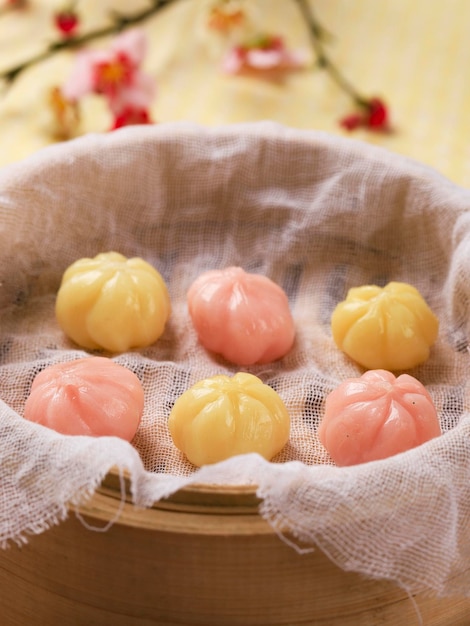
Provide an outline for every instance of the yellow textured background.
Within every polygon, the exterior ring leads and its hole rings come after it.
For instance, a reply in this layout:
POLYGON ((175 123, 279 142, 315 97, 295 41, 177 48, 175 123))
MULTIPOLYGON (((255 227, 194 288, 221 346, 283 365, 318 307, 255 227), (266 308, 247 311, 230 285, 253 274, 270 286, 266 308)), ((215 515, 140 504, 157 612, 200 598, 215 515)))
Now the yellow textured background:
MULTIPOLYGON (((367 96, 379 95, 389 103, 394 133, 378 134, 360 130, 350 134, 338 127, 338 119, 352 110, 351 102, 324 71, 304 71, 290 75, 282 84, 248 78, 224 76, 218 68, 217 41, 207 36, 203 26, 204 0, 179 0, 142 24, 148 36, 150 48, 143 68, 156 78, 159 93, 152 107, 153 117, 159 122, 189 120, 209 125, 270 119, 296 128, 317 129, 365 140, 426 163, 464 187, 470 187, 470 81, 467 74, 470 63, 470 1, 461 0, 313 0, 312 5, 320 22, 333 35, 327 47, 330 57, 360 92, 367 96)), ((62 84, 70 70, 74 53, 66 51, 28 69, 0 96, 0 166, 22 159, 54 141, 51 115, 47 105, 47 95, 51 86, 62 84)), ((26 8, 0 15, 0 72, 41 51, 56 36, 51 24, 51 14, 58 4, 49 0, 31 0, 26 8)), ((290 47, 310 49, 308 34, 294 0, 252 0, 264 30, 282 34, 290 47)), ((82 32, 108 23, 111 8, 127 13, 148 6, 144 0, 80 0, 78 9, 82 17, 82 32)), ((106 107, 99 97, 90 96, 85 103, 80 133, 105 132, 110 122, 106 107)), ((110 40, 102 39, 92 44, 97 47, 105 47, 110 40)))

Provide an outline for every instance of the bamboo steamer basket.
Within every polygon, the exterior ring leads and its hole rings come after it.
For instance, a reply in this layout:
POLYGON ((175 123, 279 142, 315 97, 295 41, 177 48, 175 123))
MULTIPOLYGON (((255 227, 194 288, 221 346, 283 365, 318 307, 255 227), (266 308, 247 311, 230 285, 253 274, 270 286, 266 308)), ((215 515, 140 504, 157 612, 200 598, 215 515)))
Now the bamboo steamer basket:
MULTIPOLYGON (((129 486, 123 502, 119 473, 111 471, 92 498, 77 509, 71 507, 66 520, 29 540, 27 544, 0 551, 0 626, 334 626, 470 626, 470 598, 439 598, 424 594, 411 597, 391 581, 367 579, 358 573, 343 571, 318 548, 299 552, 291 544, 294 537, 280 537, 259 512, 260 503, 254 486, 191 485, 146 509, 136 508, 132 502, 129 486)), ((145 136, 153 131, 142 129, 145 136)))
POLYGON ((138 509, 132 503, 128 492, 123 502, 117 473, 110 472, 90 501, 70 513, 66 521, 36 537, 23 547, 0 551, 0 585, 2 600, 2 626, 51 625, 72 626, 175 626, 287 626, 410 626, 421 623, 425 626, 468 626, 470 622, 470 598, 437 598, 424 595, 409 596, 391 582, 366 579, 359 574, 343 571, 318 549, 301 553, 280 538, 258 512, 259 500, 253 486, 227 487, 200 485, 186 487, 148 509, 138 509))

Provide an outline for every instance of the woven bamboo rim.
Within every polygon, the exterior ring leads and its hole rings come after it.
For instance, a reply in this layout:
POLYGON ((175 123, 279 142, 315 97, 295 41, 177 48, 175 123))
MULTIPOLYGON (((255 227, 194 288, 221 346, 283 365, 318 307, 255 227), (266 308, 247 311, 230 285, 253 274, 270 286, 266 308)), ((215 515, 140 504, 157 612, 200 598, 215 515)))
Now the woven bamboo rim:
MULTIPOLYGON (((195 483, 182 488, 165 498, 154 503, 151 509, 208 514, 243 515, 258 515, 258 510, 261 500, 257 495, 257 485, 220 485, 195 483)), ((113 499, 122 499, 121 488, 121 476, 117 468, 112 468, 108 473, 97 490, 98 493, 113 499)), ((129 475, 124 472, 125 494, 125 502, 132 502, 129 475)))
MULTIPOLYGON (((65 522, 36 537, 26 549, 4 551, 0 556, 0 587, 3 591, 2 624, 60 624, 67 626, 82 624, 137 626, 144 623, 165 626, 179 624, 186 626, 285 626, 289 624, 312 626, 351 626, 364 625, 410 626, 418 623, 416 608, 406 593, 387 581, 369 581, 359 575, 340 570, 319 550, 301 555, 283 542, 259 512, 260 501, 254 485, 225 486, 202 484, 190 485, 148 508, 138 508, 132 502, 129 476, 124 476, 124 484, 118 470, 113 468, 91 498, 74 510, 65 522)), ((415 596, 425 626, 469 626, 470 599, 415 596)))

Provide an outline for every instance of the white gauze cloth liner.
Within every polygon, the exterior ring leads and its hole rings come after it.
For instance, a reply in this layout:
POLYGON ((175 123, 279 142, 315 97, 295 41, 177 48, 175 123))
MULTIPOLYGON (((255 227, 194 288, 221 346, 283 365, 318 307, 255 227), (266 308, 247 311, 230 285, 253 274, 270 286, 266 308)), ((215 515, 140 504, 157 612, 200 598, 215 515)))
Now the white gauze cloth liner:
POLYGON ((127 128, 108 134, 93 134, 50 147, 0 171, 0 546, 20 543, 65 518, 71 506, 88 498, 113 466, 129 472, 134 503, 145 507, 190 483, 255 484, 263 501, 259 511, 278 531, 294 533, 299 545, 320 547, 343 569, 395 581, 411 592, 425 590, 439 595, 470 594, 470 368, 468 346, 470 291, 470 194, 426 166, 372 145, 319 132, 290 129, 268 122, 207 128, 185 122, 127 128), (54 316, 55 297, 63 272, 75 260, 111 250, 144 258, 160 271, 169 287, 173 311, 163 336, 153 346, 119 355, 105 354, 135 372, 145 388, 145 408, 141 426, 131 445, 117 438, 68 437, 22 419, 24 407, 34 376, 47 366, 87 355, 63 335, 54 316), (267 276, 287 291, 298 334, 292 351, 279 362, 246 368, 275 389, 283 399, 293 420, 290 442, 271 463, 252 453, 196 470, 173 446, 166 423, 174 400, 199 379, 221 373, 232 375, 241 369, 201 348, 187 312, 186 291, 201 272, 232 265, 267 276), (385 285, 390 280, 407 282, 417 287, 440 320, 439 336, 427 363, 408 371, 426 386, 436 405, 445 434, 413 450, 385 460, 347 468, 335 468, 316 437, 326 395, 347 378, 364 372, 335 347, 330 330, 330 313, 351 287, 367 284, 385 285))

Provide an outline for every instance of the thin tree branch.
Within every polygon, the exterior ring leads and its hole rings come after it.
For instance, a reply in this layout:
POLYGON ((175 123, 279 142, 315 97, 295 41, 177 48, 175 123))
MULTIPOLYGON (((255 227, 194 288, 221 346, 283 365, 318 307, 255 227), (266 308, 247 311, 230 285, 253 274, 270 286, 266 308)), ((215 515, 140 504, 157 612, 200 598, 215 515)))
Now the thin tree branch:
POLYGON ((119 32, 132 25, 140 23, 155 14, 161 9, 175 1, 176 0, 154 0, 150 7, 133 14, 128 15, 113 13, 113 22, 111 25, 93 30, 79 36, 60 39, 52 43, 43 51, 39 53, 11 68, 0 72, 0 79, 10 84, 24 71, 30 67, 43 61, 60 51, 67 49, 73 49, 78 48, 91 41, 97 39, 119 32))
POLYGON ((296 0, 305 21, 309 28, 309 32, 312 45, 317 58, 317 63, 320 68, 325 69, 340 88, 351 97, 360 106, 369 107, 369 100, 361 95, 345 77, 327 55, 322 42, 324 30, 315 17, 312 9, 307 0, 296 0))

